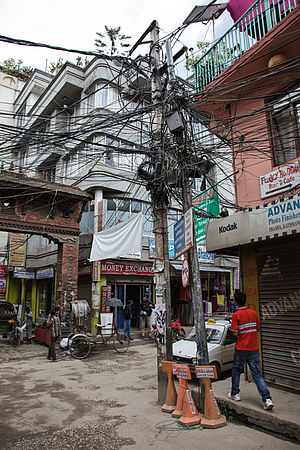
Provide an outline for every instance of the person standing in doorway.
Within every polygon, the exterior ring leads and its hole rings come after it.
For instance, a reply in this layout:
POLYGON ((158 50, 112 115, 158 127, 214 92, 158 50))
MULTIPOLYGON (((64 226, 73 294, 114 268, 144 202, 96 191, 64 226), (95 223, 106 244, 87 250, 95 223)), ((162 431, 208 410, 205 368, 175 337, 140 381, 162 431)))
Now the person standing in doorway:
POLYGON ((31 344, 32 342, 32 332, 33 318, 33 314, 31 311, 29 306, 27 306, 25 311, 24 324, 23 326, 19 328, 20 334, 20 343, 23 344, 24 332, 25 328, 26 330, 27 343, 31 344))
POLYGON ((144 295, 141 305, 141 311, 142 329, 141 327, 142 333, 142 340, 146 335, 148 338, 151 330, 151 317, 152 311, 155 307, 153 303, 145 296, 144 295))
POLYGON ((128 340, 133 340, 133 338, 131 336, 131 321, 132 317, 131 310, 131 306, 133 305, 133 301, 131 300, 129 300, 124 309, 124 340, 130 339, 128 340))
POLYGON ((271 396, 259 368, 260 362, 260 357, 257 336, 257 331, 259 331, 260 324, 256 312, 245 306, 246 302, 246 295, 242 292, 238 292, 235 296, 237 306, 237 310, 232 316, 231 328, 233 335, 237 338, 232 369, 232 388, 228 395, 229 398, 236 401, 241 401, 239 387, 240 379, 240 375, 243 369, 245 363, 247 363, 250 369, 258 391, 262 398, 264 409, 271 410, 274 405, 272 401, 271 396))
POLYGON ((48 315, 47 325, 50 329, 50 342, 48 354, 47 359, 51 361, 56 361, 56 355, 55 344, 56 340, 60 335, 61 337, 61 325, 60 320, 55 310, 51 310, 49 316, 48 315))

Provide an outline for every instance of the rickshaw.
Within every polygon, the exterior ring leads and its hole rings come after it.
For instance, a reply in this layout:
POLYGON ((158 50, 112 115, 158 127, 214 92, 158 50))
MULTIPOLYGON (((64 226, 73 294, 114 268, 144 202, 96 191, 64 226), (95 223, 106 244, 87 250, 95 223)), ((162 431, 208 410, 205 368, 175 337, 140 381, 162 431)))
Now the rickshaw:
POLYGON ((0 335, 4 338, 8 337, 9 341, 12 345, 16 345, 18 340, 17 335, 18 333, 16 332, 17 328, 17 314, 14 305, 11 303, 3 301, 5 302, 0 302, 0 335))

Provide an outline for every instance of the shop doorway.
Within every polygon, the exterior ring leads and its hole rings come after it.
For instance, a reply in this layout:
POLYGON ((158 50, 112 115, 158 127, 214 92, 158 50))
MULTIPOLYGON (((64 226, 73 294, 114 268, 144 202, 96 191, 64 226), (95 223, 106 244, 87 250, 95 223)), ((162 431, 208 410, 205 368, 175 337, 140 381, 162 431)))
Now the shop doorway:
MULTIPOLYGON (((131 326, 134 328, 140 328, 140 306, 143 296, 146 295, 152 301, 152 288, 150 284, 145 285, 129 284, 117 284, 115 285, 111 284, 111 297, 115 297, 115 296, 121 300, 124 307, 128 300, 132 300, 133 304, 131 309, 132 313, 132 317, 131 326)), ((117 325, 121 330, 124 326, 124 319, 123 308, 117 308, 117 325)))
POLYGON ((140 324, 140 286, 138 285, 126 285, 126 301, 132 300, 133 304, 131 308, 132 316, 131 324, 132 328, 139 328, 140 324))
POLYGON ((39 305, 38 316, 41 318, 47 317, 49 314, 52 306, 53 300, 53 293, 52 278, 51 281, 45 281, 40 283, 39 286, 39 305))

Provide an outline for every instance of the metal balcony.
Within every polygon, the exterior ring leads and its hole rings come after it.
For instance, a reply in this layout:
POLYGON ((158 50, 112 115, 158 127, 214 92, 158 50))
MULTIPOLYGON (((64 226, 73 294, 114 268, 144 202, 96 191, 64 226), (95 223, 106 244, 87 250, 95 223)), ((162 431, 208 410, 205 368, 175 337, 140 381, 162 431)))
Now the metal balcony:
POLYGON ((274 27, 288 15, 298 5, 298 0, 257 0, 244 14, 194 65, 195 73, 195 86, 196 92, 199 92, 215 79, 243 54, 249 50, 253 45, 261 39, 274 27))

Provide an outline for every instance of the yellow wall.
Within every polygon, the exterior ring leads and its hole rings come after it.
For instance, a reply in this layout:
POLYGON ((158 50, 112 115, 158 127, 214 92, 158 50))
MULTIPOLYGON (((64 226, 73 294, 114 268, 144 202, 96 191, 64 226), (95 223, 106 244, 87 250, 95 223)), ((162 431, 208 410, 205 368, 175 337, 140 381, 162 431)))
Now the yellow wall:
MULTIPOLYGON (((256 253, 254 248, 250 248, 243 247, 242 252, 242 268, 243 286, 243 290, 247 297, 247 306, 255 311, 260 319, 259 299, 258 288, 257 266, 256 259, 256 253)), ((258 335, 259 345, 261 349, 261 337, 259 331, 258 335)))
POLYGON ((20 286, 21 280, 19 279, 13 278, 11 274, 9 274, 8 277, 7 297, 7 301, 11 303, 17 304, 21 302, 20 293, 20 286))
POLYGON ((99 314, 101 306, 101 287, 106 285, 106 277, 105 275, 101 275, 100 268, 101 270, 101 264, 98 264, 98 268, 97 281, 93 282, 96 288, 96 291, 92 292, 92 309, 91 328, 92 334, 96 334, 97 329, 96 324, 100 323, 99 322, 99 314))
POLYGON ((38 305, 37 288, 37 280, 33 280, 32 283, 32 295, 31 310, 33 314, 33 320, 35 321, 37 317, 38 309, 38 305))

